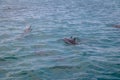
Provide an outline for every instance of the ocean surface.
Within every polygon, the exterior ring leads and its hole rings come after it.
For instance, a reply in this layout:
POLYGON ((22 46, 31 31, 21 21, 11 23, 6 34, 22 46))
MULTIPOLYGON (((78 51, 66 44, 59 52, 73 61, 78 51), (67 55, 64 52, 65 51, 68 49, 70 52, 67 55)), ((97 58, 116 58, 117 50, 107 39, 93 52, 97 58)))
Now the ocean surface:
POLYGON ((115 25, 120 24, 120 0, 0 0, 0 80, 120 80, 120 28, 112 27, 115 25), (64 43, 63 38, 68 38, 71 36, 76 37, 80 40, 79 44, 75 45, 69 45, 64 43), (27 33, 23 33, 27 25, 31 25, 32 31, 27 33))

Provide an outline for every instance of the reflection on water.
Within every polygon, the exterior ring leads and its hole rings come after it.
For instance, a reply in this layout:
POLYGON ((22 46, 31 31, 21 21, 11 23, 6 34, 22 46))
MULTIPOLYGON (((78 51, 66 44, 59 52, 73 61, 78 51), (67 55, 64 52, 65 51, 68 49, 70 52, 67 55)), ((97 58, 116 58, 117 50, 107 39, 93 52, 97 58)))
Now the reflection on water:
POLYGON ((117 16, 120 16, 120 9, 119 5, 120 1, 118 0, 78 0, 39 0, 1 0, 0 3, 0 80, 120 80, 120 40, 120 29, 112 26, 120 24, 120 18, 117 16), (69 45, 64 43, 63 38, 68 38, 71 36, 79 38, 79 44, 75 45, 69 45), (31 26, 26 28, 28 24, 31 26))

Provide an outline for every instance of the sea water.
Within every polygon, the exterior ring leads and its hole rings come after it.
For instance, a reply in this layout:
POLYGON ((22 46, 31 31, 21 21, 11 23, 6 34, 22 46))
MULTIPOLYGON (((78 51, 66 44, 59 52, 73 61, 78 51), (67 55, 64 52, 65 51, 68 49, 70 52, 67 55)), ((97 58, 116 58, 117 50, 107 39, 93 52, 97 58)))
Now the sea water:
POLYGON ((112 26, 120 24, 120 0, 0 0, 0 80, 120 80, 120 29, 112 26), (79 38, 79 45, 69 45, 64 43, 63 39, 71 37, 71 36, 79 38), (32 31, 27 33, 23 33, 27 25, 31 25, 32 31))

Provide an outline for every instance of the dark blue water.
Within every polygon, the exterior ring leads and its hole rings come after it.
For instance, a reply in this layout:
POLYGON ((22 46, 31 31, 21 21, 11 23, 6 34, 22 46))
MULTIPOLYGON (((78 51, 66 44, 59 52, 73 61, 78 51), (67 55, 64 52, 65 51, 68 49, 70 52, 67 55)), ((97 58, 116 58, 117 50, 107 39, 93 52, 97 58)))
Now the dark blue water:
POLYGON ((0 0, 0 80, 120 80, 120 29, 112 26, 120 23, 120 0, 0 0), (61 40, 66 37, 70 37, 71 36, 79 37, 80 41, 78 45, 67 45, 61 40), (32 31, 28 33, 23 35, 24 31, 26 25, 32 25, 32 31))

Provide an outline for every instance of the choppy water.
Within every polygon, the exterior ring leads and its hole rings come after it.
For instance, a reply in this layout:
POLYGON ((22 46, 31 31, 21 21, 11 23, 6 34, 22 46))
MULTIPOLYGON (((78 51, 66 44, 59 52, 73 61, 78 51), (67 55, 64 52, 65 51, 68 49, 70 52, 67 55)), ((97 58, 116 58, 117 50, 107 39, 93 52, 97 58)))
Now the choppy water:
POLYGON ((0 80, 120 80, 120 29, 112 27, 115 24, 120 24, 120 0, 0 0, 0 80), (75 36, 80 38, 80 45, 67 45, 61 40, 66 37, 70 37, 71 36, 75 36), (32 26, 32 31, 26 35, 22 37, 21 35, 23 31, 28 24, 32 26))

